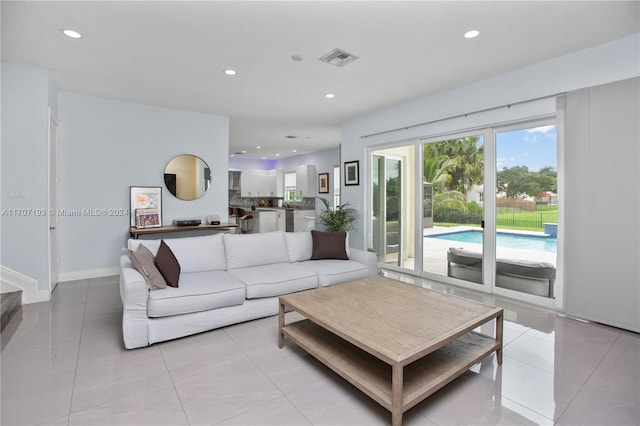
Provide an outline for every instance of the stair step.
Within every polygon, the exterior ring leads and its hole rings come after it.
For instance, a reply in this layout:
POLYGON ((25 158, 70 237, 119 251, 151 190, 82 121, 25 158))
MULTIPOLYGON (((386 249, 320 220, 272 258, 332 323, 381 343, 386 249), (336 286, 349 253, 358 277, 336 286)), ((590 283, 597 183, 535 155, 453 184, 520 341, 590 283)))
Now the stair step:
POLYGON ((1 349, 5 349, 4 348, 22 320, 22 290, 17 290, 7 289, 4 285, 0 294, 0 333, 1 349))

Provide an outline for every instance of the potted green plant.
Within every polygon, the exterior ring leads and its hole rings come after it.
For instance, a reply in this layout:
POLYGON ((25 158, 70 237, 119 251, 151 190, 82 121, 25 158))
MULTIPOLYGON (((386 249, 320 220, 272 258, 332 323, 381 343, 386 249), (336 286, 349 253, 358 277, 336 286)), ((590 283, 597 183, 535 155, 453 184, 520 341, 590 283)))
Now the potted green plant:
POLYGON ((317 197, 323 202, 325 208, 319 215, 318 222, 324 226, 327 232, 346 232, 355 228, 354 223, 357 217, 357 210, 353 208, 349 207, 347 203, 331 208, 327 199, 321 197, 317 197))

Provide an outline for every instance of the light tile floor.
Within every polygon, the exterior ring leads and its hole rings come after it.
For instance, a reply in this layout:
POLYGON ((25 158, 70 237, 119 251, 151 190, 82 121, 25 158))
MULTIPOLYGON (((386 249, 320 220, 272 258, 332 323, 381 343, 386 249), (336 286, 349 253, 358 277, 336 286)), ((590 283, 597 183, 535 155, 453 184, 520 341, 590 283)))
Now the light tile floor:
MULTIPOLYGON (((1 355, 1 425, 143 425, 215 425, 387 425, 391 414, 290 342, 281 350, 277 345, 277 317, 261 319, 135 350, 124 350, 121 338, 121 309, 117 276, 59 284, 50 302, 26 305, 23 321, 1 355)), ((640 334, 565 318, 549 311, 510 300, 427 283, 419 284, 505 308, 504 364, 499 368, 493 355, 405 414, 405 425, 501 424, 614 425, 640 425, 640 334)))

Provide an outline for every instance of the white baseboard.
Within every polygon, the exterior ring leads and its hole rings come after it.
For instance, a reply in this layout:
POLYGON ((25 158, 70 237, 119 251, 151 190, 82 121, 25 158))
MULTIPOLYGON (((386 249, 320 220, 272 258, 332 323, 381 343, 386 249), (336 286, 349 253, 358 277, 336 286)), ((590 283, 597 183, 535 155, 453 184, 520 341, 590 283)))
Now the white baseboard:
POLYGON ((22 303, 27 304, 41 302, 50 300, 50 296, 49 291, 39 291, 36 280, 3 266, 0 266, 0 280, 2 284, 8 284, 22 290, 22 303))
POLYGON ((64 282, 80 280, 85 279, 97 278, 109 276, 119 275, 120 271, 120 267, 110 267, 108 268, 103 268, 88 270, 77 271, 60 273, 58 275, 58 282, 64 282))

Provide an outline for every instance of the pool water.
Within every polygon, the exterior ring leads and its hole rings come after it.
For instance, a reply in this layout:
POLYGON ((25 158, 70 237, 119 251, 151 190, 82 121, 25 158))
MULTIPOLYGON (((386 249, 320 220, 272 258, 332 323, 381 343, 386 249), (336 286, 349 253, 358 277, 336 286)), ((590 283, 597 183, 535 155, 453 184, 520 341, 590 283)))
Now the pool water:
MULTIPOLYGON (((502 247, 515 248, 556 253, 557 251, 557 239, 552 237, 500 232, 496 232, 496 243, 498 247, 502 247)), ((467 230, 448 233, 424 236, 427 238, 431 238, 462 242, 482 244, 483 231, 479 230, 467 230)))

